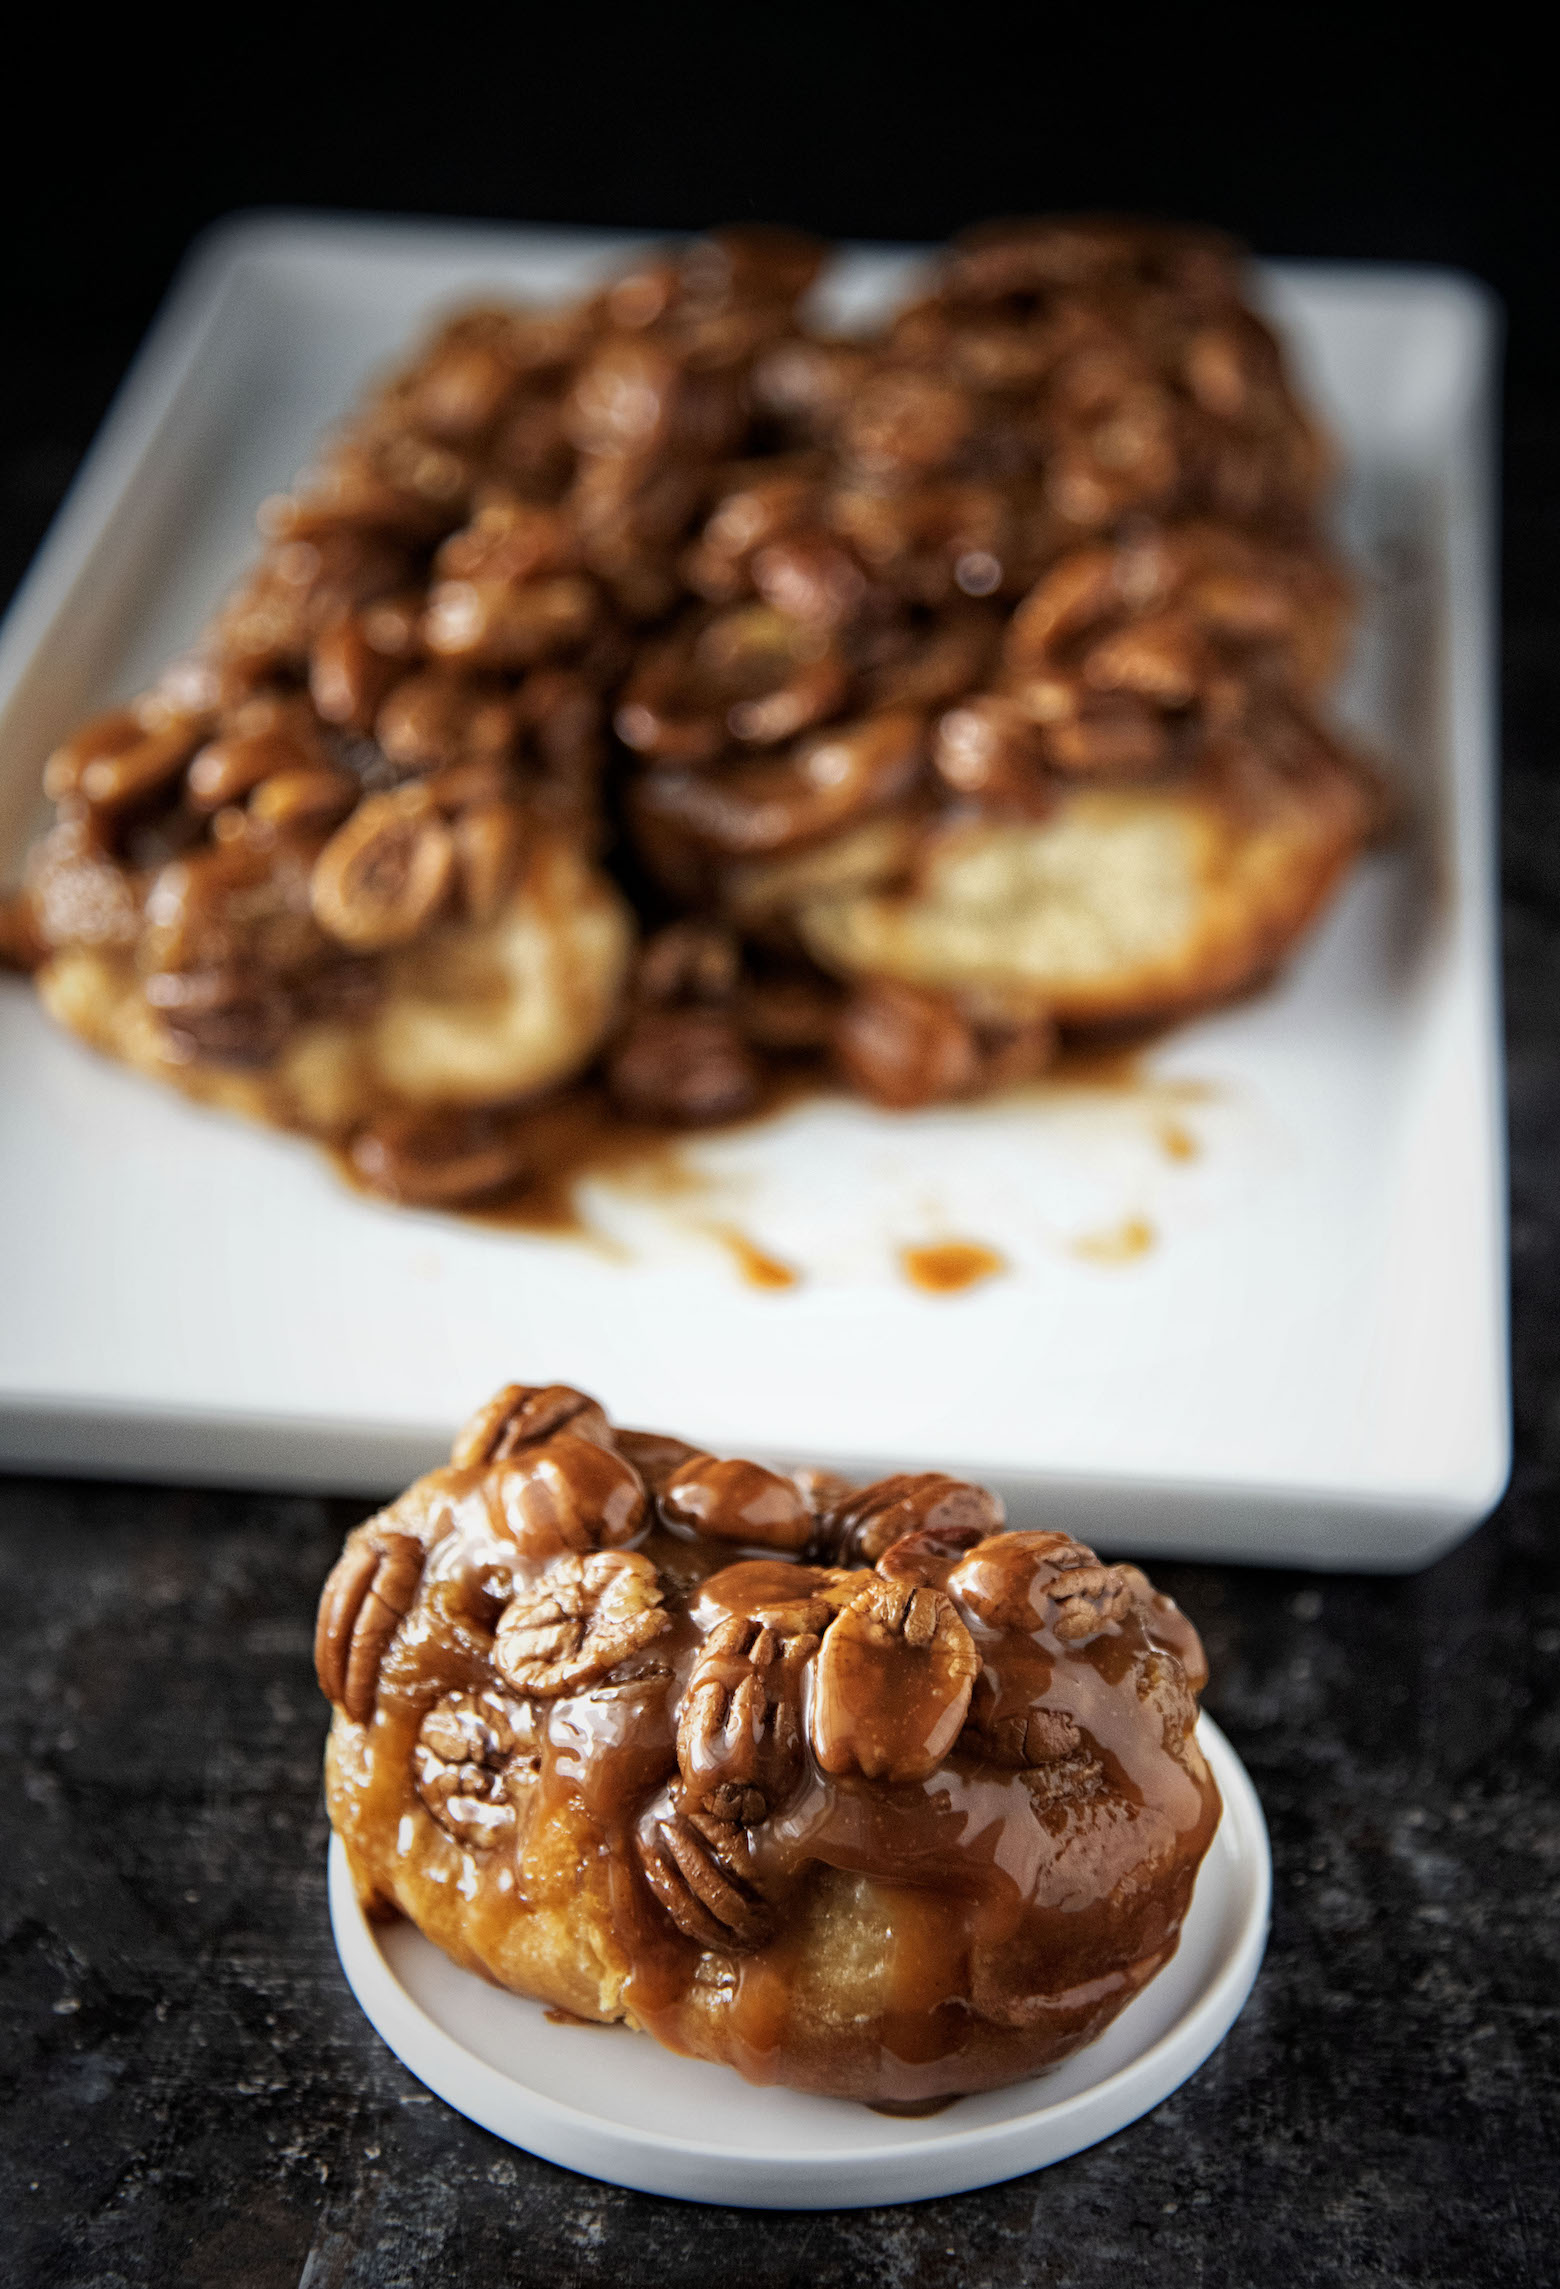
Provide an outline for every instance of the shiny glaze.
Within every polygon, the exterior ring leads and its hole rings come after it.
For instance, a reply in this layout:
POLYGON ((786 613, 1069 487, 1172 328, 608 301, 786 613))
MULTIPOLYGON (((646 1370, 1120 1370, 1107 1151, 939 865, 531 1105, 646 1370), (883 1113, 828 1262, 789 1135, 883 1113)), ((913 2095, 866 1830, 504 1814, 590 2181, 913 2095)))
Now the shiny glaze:
POLYGON ((926 1293, 945 1294, 961 1292, 1007 1270, 1007 1260, 996 1251, 980 1243, 953 1240, 902 1249, 900 1260, 909 1283, 926 1293))

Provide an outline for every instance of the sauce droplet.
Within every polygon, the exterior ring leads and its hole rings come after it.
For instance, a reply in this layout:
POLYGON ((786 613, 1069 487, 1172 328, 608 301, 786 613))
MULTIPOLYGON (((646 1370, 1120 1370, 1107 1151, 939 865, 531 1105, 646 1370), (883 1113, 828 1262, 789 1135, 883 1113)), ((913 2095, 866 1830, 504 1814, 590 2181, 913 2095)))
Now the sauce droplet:
POLYGON ((1122 1263, 1143 1255, 1156 1245, 1158 1236, 1153 1224, 1141 1216, 1130 1216, 1115 1228, 1091 1234, 1081 1235, 1072 1242, 1072 1253, 1086 1260, 1104 1264, 1122 1263))
POLYGON ((1168 1119, 1162 1123, 1159 1134, 1161 1146, 1167 1157, 1174 1161, 1185 1162, 1199 1158, 1202 1150, 1201 1141, 1179 1121, 1168 1119))
POLYGON ((728 1250, 747 1284, 761 1289, 774 1291, 792 1288, 800 1284, 800 1274, 792 1267, 766 1252, 736 1228, 724 1225, 709 1226, 710 1234, 728 1250))
POLYGON ((901 1264, 910 1283, 928 1293, 945 1294, 962 1291, 1008 1269, 1005 1258, 993 1250, 976 1242, 950 1241, 901 1250, 901 1264))

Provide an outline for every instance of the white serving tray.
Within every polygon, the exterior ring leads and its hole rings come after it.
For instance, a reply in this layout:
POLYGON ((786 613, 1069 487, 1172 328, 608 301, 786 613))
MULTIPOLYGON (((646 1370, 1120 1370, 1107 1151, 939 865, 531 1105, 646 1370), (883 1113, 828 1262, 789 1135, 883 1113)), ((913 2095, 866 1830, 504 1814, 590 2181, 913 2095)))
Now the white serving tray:
MULTIPOLYGON (((382 1490, 435 1458, 458 1418, 503 1379, 569 1379, 599 1393, 620 1420, 674 1428, 718 1448, 871 1466, 937 1463, 985 1476, 1022 1520, 1063 1523, 1117 1548, 1387 1569, 1421 1565, 1488 1512, 1508 1474, 1504 1196, 1492 846, 1491 395, 1497 323, 1480 289, 1442 271, 1275 265, 1262 288, 1347 462, 1341 529, 1365 580, 1367 616, 1347 706, 1392 757, 1412 813, 1407 838, 1365 865, 1276 990, 1169 1035, 1139 1089, 1059 1092, 909 1117, 821 1101, 758 1131, 689 1148, 700 1184, 660 1199, 596 1184, 590 1214, 610 1246, 503 1233, 352 1197, 310 1147, 193 1108, 56 1035, 21 980, 0 983, 0 1461, 77 1470, 382 1490), (898 1250, 952 1236, 990 1245, 1011 1269, 961 1296, 930 1298, 905 1284, 898 1250), (745 1287, 713 1228, 731 1225, 802 1274, 784 1293, 745 1287), (1110 1241, 1134 1227, 1155 1241, 1136 1255, 1110 1241)), ((591 233, 261 216, 224 226, 198 247, 124 388, 0 636, 0 859, 13 864, 37 816, 37 767, 73 719, 140 686, 194 631, 251 552, 254 508, 435 310, 483 293, 571 294, 638 242, 591 233)), ((902 293, 916 255, 860 248, 843 258, 833 295, 847 316, 902 293)))
POLYGON ((607 2182, 680 2198, 744 2207, 835 2208, 929 2199, 988 2185, 1059 2161, 1137 2121, 1192 2075, 1223 2039, 1249 1995, 1265 1949, 1272 1883, 1266 1824, 1249 1778, 1219 1729, 1204 1715, 1198 1731, 1225 1805, 1172 1961, 1097 2041, 1043 2077, 971 2097, 929 2118, 888 2120, 857 2104, 747 2083, 726 2067, 673 2055, 631 2030, 552 2024, 540 2005, 501 1991, 454 1964, 408 1922, 371 1926, 358 1904, 342 1843, 330 1843, 328 1898, 341 1965, 367 2018, 414 2076, 461 2113, 512 2143, 607 2182))

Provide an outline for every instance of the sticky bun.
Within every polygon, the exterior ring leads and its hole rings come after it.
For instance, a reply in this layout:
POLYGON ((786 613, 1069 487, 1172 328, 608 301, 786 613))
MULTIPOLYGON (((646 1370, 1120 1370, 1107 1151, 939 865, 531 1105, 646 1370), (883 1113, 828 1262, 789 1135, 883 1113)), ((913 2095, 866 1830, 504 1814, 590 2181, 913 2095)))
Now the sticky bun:
POLYGON ((450 1460, 352 1533, 321 1597, 316 1660, 334 1715, 326 1763, 329 1812, 370 1912, 404 1914, 462 1966, 586 2021, 629 2023, 681 2052, 733 2065, 747 2077, 888 2106, 922 2105, 1040 2073, 1095 2038, 1172 1957, 1221 1805, 1194 1733, 1205 1664, 1195 1630, 1134 1566, 1104 1564, 1066 1533, 1007 1531, 995 1496, 941 1472, 904 1473, 861 1487, 825 1470, 780 1471, 611 1424, 596 1402, 566 1386, 507 1386, 465 1426, 450 1460))

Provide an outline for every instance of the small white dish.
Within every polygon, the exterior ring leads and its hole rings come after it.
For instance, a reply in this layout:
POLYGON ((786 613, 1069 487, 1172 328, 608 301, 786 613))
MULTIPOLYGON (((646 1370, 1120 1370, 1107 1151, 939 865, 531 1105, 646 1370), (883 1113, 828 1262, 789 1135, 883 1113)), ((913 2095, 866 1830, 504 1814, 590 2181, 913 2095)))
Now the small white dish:
POLYGON ((678 2198, 747 2208, 855 2208, 939 2197, 994 2183, 1049 2165, 1107 2137, 1152 2109, 1190 2076, 1220 2043, 1249 1995, 1266 1945, 1272 1867, 1262 1809, 1243 1766, 1218 1728, 1204 1715, 1198 1735, 1224 1800, 1224 1816, 1201 1870, 1176 1957, 1096 2042, 1045 2077, 960 2100, 938 2116, 890 2120, 856 2104, 747 2084, 732 2069, 678 2056, 629 2029, 551 2024, 540 2005, 502 1991, 455 1965, 407 1922, 375 1927, 362 1915, 340 1840, 330 1842, 329 1895, 335 1941, 348 1982, 374 2028, 419 2081, 467 2117, 510 2143, 605 2182, 678 2198))

